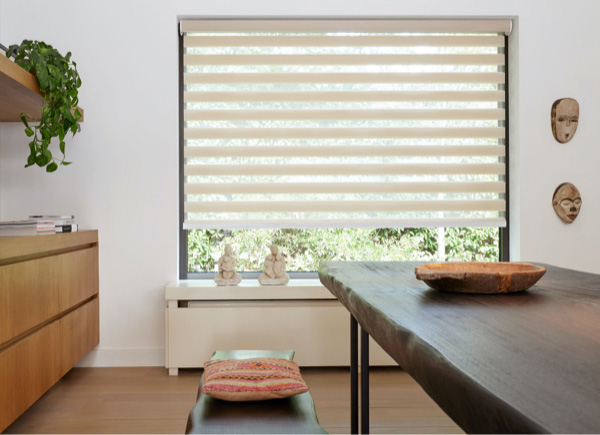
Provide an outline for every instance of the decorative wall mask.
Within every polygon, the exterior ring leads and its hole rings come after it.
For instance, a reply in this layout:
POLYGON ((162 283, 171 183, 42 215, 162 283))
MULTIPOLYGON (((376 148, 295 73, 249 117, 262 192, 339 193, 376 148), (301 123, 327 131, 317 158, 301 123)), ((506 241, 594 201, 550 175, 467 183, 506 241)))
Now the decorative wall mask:
POLYGON ((556 189, 553 196, 553 206, 556 213, 560 219, 567 223, 572 223, 577 217, 581 209, 582 202, 580 193, 576 187, 572 184, 567 182, 559 185, 556 189))
POLYGON ((551 122, 553 135, 558 142, 563 143, 569 142, 575 134, 578 125, 579 111, 579 105, 577 101, 571 98, 562 98, 553 103, 551 113, 551 122))

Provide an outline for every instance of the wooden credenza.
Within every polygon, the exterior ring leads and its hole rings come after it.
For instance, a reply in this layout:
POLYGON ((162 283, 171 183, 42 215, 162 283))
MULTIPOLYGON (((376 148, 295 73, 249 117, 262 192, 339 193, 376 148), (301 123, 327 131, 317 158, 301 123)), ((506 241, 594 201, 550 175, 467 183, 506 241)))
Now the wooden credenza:
POLYGON ((94 230, 52 235, 0 238, 0 432, 6 428, 65 374, 84 356, 99 343, 99 306, 98 233, 94 230))

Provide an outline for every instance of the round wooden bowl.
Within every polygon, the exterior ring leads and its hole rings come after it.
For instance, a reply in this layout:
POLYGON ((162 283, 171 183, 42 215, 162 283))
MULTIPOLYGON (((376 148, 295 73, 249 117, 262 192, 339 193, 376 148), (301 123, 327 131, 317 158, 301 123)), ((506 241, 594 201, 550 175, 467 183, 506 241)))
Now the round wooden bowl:
POLYGON ((526 290, 535 284, 546 272, 546 268, 528 263, 501 262, 497 263, 481 262, 450 262, 421 265, 415 268, 416 278, 423 281, 432 288, 442 291, 466 293, 483 293, 488 294, 517 292, 526 290))

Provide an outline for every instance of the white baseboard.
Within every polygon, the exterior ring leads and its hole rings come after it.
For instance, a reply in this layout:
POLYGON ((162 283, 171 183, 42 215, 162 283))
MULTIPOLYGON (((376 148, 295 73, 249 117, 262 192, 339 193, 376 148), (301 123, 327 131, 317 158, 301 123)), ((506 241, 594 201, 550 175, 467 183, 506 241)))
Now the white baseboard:
POLYGON ((86 355, 75 367, 124 367, 147 366, 160 366, 165 367, 165 348, 153 349, 116 349, 96 348, 86 355))

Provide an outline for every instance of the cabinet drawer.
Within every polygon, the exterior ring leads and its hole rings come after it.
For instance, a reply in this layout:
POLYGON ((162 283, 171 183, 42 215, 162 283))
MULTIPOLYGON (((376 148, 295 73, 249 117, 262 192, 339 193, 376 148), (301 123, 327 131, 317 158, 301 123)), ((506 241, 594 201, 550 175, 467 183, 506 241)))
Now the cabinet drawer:
POLYGON ((60 365, 60 326, 57 321, 50 324, 0 352, 0 413, 0 433, 49 389, 62 375, 60 365))
POLYGON ((0 266, 0 346, 4 343, 51 318, 59 313, 58 300, 58 272, 55 259, 51 257, 37 259, 0 266))
POLYGON ((59 310, 63 311, 81 302, 98 293, 99 280, 98 275, 98 246, 88 248, 63 254, 57 256, 57 266, 59 273, 58 278, 60 283, 59 290, 59 310))
POLYGON ((99 299, 95 298, 60 319, 61 341, 61 376, 69 370, 76 364, 92 349, 99 343, 99 299))

